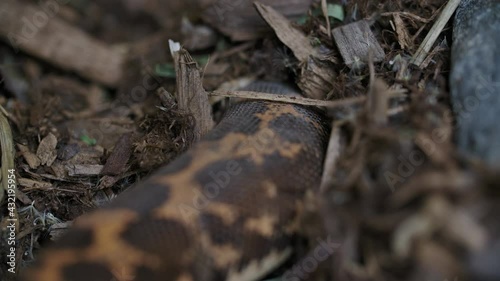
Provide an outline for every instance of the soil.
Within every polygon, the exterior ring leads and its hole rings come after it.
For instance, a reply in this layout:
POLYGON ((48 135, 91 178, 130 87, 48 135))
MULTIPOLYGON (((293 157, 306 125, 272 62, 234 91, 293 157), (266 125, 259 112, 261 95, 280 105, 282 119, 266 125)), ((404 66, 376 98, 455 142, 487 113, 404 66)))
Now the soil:
MULTIPOLYGON (((335 167, 325 171, 319 199, 312 195, 303 222, 303 240, 294 260, 272 276, 278 276, 289 268, 302 265, 309 251, 317 245, 318 237, 331 239, 340 245, 338 250, 313 271, 304 275, 303 280, 470 280, 477 274, 477 263, 499 262, 498 255, 487 254, 483 249, 496 245, 500 228, 494 214, 499 208, 498 173, 480 161, 467 158, 457 152, 454 142, 454 118, 450 108, 448 78, 450 67, 451 22, 440 34, 424 67, 419 68, 409 63, 447 1, 441 0, 381 0, 327 1, 344 11, 344 20, 329 17, 330 30, 365 18, 385 55, 380 62, 369 61, 352 67, 344 64, 341 54, 328 29, 319 1, 315 1, 301 14, 290 8, 292 24, 329 57, 329 70, 335 75, 326 99, 337 100, 363 96, 373 97, 389 104, 382 111, 365 106, 352 106, 327 110, 339 148, 335 167), (387 99, 388 89, 404 92, 405 98, 387 99)), ((16 266, 20 270, 34 261, 39 250, 58 236, 76 217, 108 202, 124 190, 174 159, 192 144, 194 123, 191 115, 178 107, 175 97, 175 75, 167 39, 190 42, 188 50, 203 71, 203 86, 210 92, 229 80, 236 85, 244 78, 252 77, 260 79, 296 82, 301 74, 301 64, 287 48, 262 21, 254 33, 251 24, 240 28, 227 24, 222 30, 216 21, 207 20, 207 15, 213 15, 209 1, 151 1, 113 0, 109 1, 71 1, 64 5, 49 20, 57 19, 92 38, 124 61, 123 78, 117 83, 94 80, 79 68, 67 69, 49 57, 14 47, 7 34, 0 34, 0 105, 8 112, 15 152, 14 165, 17 188, 15 208, 17 212, 16 266), (234 41, 239 29, 244 35, 245 41, 234 41)), ((5 198, 1 204, 0 276, 7 276, 9 212, 5 198)), ((214 120, 218 121, 229 104, 227 98, 211 98, 214 120)), ((43 10, 37 0, 16 2, 43 10)), ((63 45, 53 53, 64 53, 63 45)), ((238 13, 237 8, 225 12, 238 13)), ((82 55, 74 52, 69 58, 82 55)), ((238 18, 237 13, 226 20, 238 18)))

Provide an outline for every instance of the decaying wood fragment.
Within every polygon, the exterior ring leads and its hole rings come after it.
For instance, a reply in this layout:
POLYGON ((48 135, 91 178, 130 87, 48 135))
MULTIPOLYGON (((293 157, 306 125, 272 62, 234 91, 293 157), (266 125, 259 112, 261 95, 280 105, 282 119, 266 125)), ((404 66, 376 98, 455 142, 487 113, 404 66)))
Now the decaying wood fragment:
MULTIPOLYGON (((337 100, 320 100, 296 96, 273 94, 249 91, 234 91, 219 90, 208 93, 209 96, 221 96, 237 98, 264 100, 279 102, 284 102, 292 104, 297 104, 311 106, 326 107, 331 109, 362 104, 367 100, 365 96, 354 97, 337 100)), ((391 90, 386 93, 388 98, 401 98, 405 97, 404 90, 399 91, 397 90, 391 90)))
POLYGON ((122 135, 116 144, 111 154, 108 158, 101 172, 102 175, 117 175, 125 171, 125 168, 130 157, 132 153, 133 148, 132 141, 132 136, 131 132, 126 134, 122 135))
POLYGON ((103 169, 103 165, 87 164, 69 164, 64 167, 67 171, 69 176, 95 176, 100 175, 103 169))
POLYGON ((262 17, 272 28, 281 42, 291 49, 294 55, 300 63, 301 67, 300 76, 297 83, 298 87, 302 90, 304 95, 309 98, 322 99, 332 90, 331 86, 335 75, 331 68, 331 60, 319 54, 318 49, 312 46, 309 39, 300 31, 292 26, 291 22, 273 8, 257 2, 255 2, 255 6, 262 17))
POLYGON ((28 147, 20 144, 17 144, 18 149, 21 154, 32 170, 33 169, 37 169, 40 165, 40 160, 35 154, 30 151, 28 147))
POLYGON ((49 182, 42 181, 25 178, 19 178, 18 181, 19 186, 21 186, 30 189, 48 189, 52 187, 52 184, 49 182))
POLYGON ((302 62, 306 61, 310 55, 317 56, 317 51, 310 43, 309 39, 300 31, 293 27, 289 21, 286 18, 271 7, 256 2, 255 5, 257 9, 267 23, 272 27, 280 41, 284 43, 288 47, 291 49, 297 59, 302 62))
POLYGON ((435 42, 442 30, 453 14, 459 5, 461 0, 450 0, 445 7, 427 35, 417 51, 414 55, 411 62, 416 65, 420 67, 424 61, 435 42))
POLYGON ((370 51, 372 52, 373 62, 379 62, 383 60, 385 56, 385 53, 371 30, 367 21, 366 20, 362 20, 333 29, 332 34, 335 42, 343 58, 346 65, 351 68, 355 69, 359 68, 360 64, 365 65, 368 63, 370 51))
POLYGON ((126 55, 116 51, 105 44, 91 37, 76 27, 58 18, 57 13, 61 8, 59 2, 55 1, 53 6, 39 6, 27 4, 14 0, 1 0, 0 5, 0 37, 12 46, 16 52, 20 50, 46 61, 65 70, 75 72, 85 78, 102 83, 107 86, 114 87, 120 82, 122 75, 122 65, 126 55))
POLYGON ((399 44, 403 50, 407 50, 411 45, 411 39, 408 31, 399 13, 394 13, 393 15, 394 23, 398 39, 399 44))
POLYGON ((174 61, 176 76, 176 96, 179 109, 187 112, 193 116, 195 123, 193 134, 194 138, 194 141, 198 140, 210 130, 214 124, 211 114, 211 107, 208 98, 208 96, 203 87, 199 68, 196 62, 185 49, 181 49, 179 44, 172 41, 170 41, 170 48, 174 61))
POLYGON ((51 133, 50 132, 47 136, 42 139, 38 147, 36 152, 36 156, 40 159, 40 164, 44 165, 51 166, 57 156, 57 152, 56 148, 58 141, 56 137, 51 133))
MULTIPOLYGON (((336 75, 329 61, 322 60, 314 56, 310 56, 305 63, 301 64, 300 74, 298 78, 297 84, 303 92, 305 96, 317 99, 324 99, 332 90, 331 85, 336 75)), ((331 97, 336 98, 341 95, 337 96, 335 92, 331 97)))

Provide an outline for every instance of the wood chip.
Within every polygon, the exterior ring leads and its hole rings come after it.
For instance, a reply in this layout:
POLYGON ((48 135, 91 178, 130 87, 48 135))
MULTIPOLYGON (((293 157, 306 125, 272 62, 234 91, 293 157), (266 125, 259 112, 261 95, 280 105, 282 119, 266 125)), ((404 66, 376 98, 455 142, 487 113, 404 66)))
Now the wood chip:
POLYGON ((58 18, 57 13, 50 10, 43 10, 38 6, 27 4, 14 0, 1 0, 0 5, 0 36, 17 51, 21 50, 68 71, 73 71, 85 78, 102 83, 107 86, 114 87, 120 82, 122 75, 122 65, 125 59, 125 54, 118 52, 101 42, 91 37, 77 28, 58 18))
POLYGON ((102 170, 101 174, 106 175, 117 175, 124 172, 129 159, 132 153, 133 148, 132 141, 132 134, 128 133, 123 135, 118 141, 113 150, 111 154, 108 158, 102 170))
POLYGON ((403 50, 407 50, 411 45, 411 39, 408 33, 408 31, 399 13, 394 13, 393 15, 396 31, 398 38, 398 42, 399 44, 403 50))
POLYGON ((255 2, 255 5, 258 11, 267 23, 271 26, 282 43, 284 44, 292 50, 295 56, 300 62, 304 62, 308 60, 309 56, 313 55, 313 56, 317 55, 316 49, 311 45, 309 40, 303 33, 292 26, 291 22, 271 7, 255 2))
POLYGON ((255 6, 262 17, 271 27, 281 42, 291 49, 294 55, 300 63, 301 70, 297 85, 303 92, 305 97, 319 99, 324 99, 331 90, 335 75, 330 64, 331 61, 320 55, 317 49, 312 46, 309 39, 300 31, 293 27, 292 23, 285 17, 269 6, 264 5, 255 1, 255 6))
MULTIPOLYGON (((335 71, 330 62, 321 60, 315 57, 311 56, 306 63, 303 63, 301 68, 300 73, 297 84, 302 91, 305 96, 308 97, 318 99, 324 99, 332 90, 332 84, 336 75, 335 71)), ((343 93, 334 94, 331 97, 343 97, 343 93)))
POLYGON ((170 47, 172 56, 174 60, 176 75, 176 96, 179 108, 179 109, 191 113, 195 121, 195 125, 193 133, 195 142, 198 140, 204 135, 213 127, 214 123, 211 114, 211 107, 208 100, 208 96, 202 85, 200 70, 196 62, 185 49, 181 49, 175 42, 170 41, 170 47))
POLYGON ((33 153, 31 151, 30 152, 28 147, 20 144, 16 145, 21 153, 21 154, 28 164, 31 169, 35 169, 39 167, 41 163, 40 159, 33 153))
POLYGON ((52 173, 56 178, 58 180, 64 180, 68 179, 68 176, 65 168, 65 164, 62 164, 61 161, 56 160, 50 167, 50 169, 52 173))
POLYGON ((39 145, 37 150, 36 155, 40 160, 40 164, 42 165, 51 166, 57 156, 57 152, 56 147, 58 142, 56 137, 51 133, 50 133, 44 138, 43 138, 39 145))
POLYGON ((332 33, 336 44, 347 66, 354 69, 358 68, 360 62, 364 64, 367 64, 369 60, 369 53, 372 52, 373 60, 375 62, 379 62, 383 60, 385 56, 385 54, 381 46, 375 37, 369 26, 368 22, 366 20, 362 20, 333 29, 332 33))
POLYGON ((100 178, 98 186, 99 189, 103 189, 111 187, 118 182, 121 178, 122 177, 115 176, 111 176, 105 175, 101 178, 100 178))
POLYGON ((33 189, 48 189, 52 187, 52 184, 48 182, 33 180, 34 179, 20 178, 18 180, 18 184, 26 188, 33 189))
POLYGON ((103 169, 103 165, 99 165, 87 164, 89 165, 81 164, 70 164, 65 167, 68 172, 69 177, 70 176, 95 176, 100 175, 103 169))

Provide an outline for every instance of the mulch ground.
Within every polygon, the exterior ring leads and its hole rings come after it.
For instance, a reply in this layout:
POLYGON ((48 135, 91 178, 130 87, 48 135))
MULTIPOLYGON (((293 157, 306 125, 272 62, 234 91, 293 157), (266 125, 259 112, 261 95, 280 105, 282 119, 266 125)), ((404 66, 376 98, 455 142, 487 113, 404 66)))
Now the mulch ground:
MULTIPOLYGON (((485 264, 497 261, 498 257, 482 249, 492 247, 500 229, 495 213, 499 208, 498 174, 478 161, 466 159, 457 153, 453 143, 454 121, 449 102, 448 76, 450 68, 451 23, 444 27, 422 69, 409 63, 447 1, 442 0, 394 0, 380 1, 354 0, 350 1, 331 1, 326 18, 319 2, 296 5, 304 10, 291 20, 313 45, 329 58, 328 69, 332 76, 325 99, 334 101, 365 96, 374 97, 372 106, 365 104, 325 110, 333 118, 331 142, 338 146, 334 165, 327 165, 319 198, 312 196, 304 222, 304 240, 296 259, 288 267, 299 266, 319 237, 332 239, 341 246, 329 258, 303 277, 314 280, 467 280, 485 264), (362 20, 366 19, 384 54, 381 61, 360 61, 347 66, 329 30, 362 20), (403 98, 387 98, 390 91, 405 93, 403 98), (376 107, 381 99, 386 105, 376 107)), ((59 7, 47 22, 59 21, 72 30, 57 27, 67 37, 86 34, 78 41, 101 46, 80 52, 63 44, 48 55, 15 47, 7 31, 0 27, 0 35, 4 40, 0 45, 0 104, 8 114, 15 150, 14 165, 17 183, 17 264, 21 268, 33 262, 39 249, 58 236, 78 216, 108 202, 125 189, 176 157, 190 146, 193 136, 193 118, 175 103, 175 71, 168 45, 168 38, 181 42, 203 70, 203 85, 208 92, 217 89, 222 85, 233 89, 250 79, 298 81, 303 66, 292 50, 284 45, 253 9, 251 13, 232 4, 210 6, 209 1, 148 1, 112 0, 108 1, 72 1, 59 7), (113 75, 98 75, 99 67, 97 63, 84 67, 77 66, 104 53, 109 55, 99 59, 111 69, 113 61, 123 60, 125 66, 120 80, 115 82, 113 75), (67 62, 61 62, 54 54, 65 53, 67 62), (238 22, 239 18, 248 19, 252 24, 238 22)), ((214 119, 218 121, 229 104, 227 98, 211 97, 214 119)), ((0 277, 6 270, 8 239, 0 240, 0 277)), ((0 216, 3 234, 10 218, 5 199, 0 216)), ((35 0, 15 2, 45 11, 35 0)), ((285 4, 280 12, 294 14, 294 6, 285 4)), ((22 13, 10 5, 3 12, 22 13)), ((42 43, 48 35, 33 38, 42 43)))

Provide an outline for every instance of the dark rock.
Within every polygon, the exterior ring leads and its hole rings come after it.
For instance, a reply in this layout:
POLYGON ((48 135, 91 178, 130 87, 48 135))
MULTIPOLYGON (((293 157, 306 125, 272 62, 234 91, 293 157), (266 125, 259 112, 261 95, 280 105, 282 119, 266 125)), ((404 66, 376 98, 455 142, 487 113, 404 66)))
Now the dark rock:
POLYGON ((468 156, 478 157, 494 168, 500 168, 500 119, 500 91, 500 0, 462 0, 456 14, 453 33, 452 58, 452 68, 450 82, 452 104, 456 119, 456 125, 455 136, 458 147, 461 152, 468 156))
POLYGON ((497 240, 488 247, 472 255, 469 260, 469 264, 470 280, 485 281, 496 281, 500 280, 500 240, 497 240))

